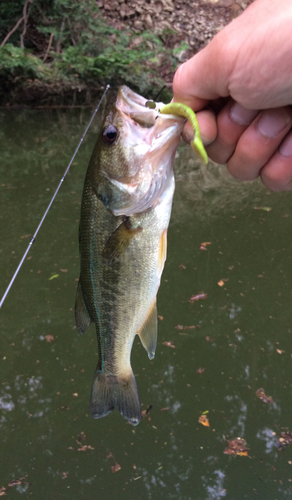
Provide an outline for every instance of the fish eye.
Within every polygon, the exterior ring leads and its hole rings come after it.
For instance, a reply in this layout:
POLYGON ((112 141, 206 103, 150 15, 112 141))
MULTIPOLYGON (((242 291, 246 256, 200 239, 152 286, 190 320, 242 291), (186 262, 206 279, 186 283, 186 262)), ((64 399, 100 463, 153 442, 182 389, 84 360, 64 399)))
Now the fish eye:
POLYGON ((116 140, 118 136, 118 132, 115 126, 111 125, 110 125, 104 129, 103 132, 102 136, 103 140, 104 143, 109 145, 113 144, 116 140))

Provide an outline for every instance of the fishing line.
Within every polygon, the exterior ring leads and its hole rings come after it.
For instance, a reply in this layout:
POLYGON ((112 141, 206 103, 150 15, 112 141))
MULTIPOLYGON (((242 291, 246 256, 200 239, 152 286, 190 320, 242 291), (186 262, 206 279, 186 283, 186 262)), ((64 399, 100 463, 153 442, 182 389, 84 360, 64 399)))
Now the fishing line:
POLYGON ((156 101, 157 101, 158 98, 166 87, 166 85, 164 85, 159 91, 158 93, 153 100, 156 101))
POLYGON ((14 281, 28 253, 32 245, 35 241, 37 235, 49 211, 66 176, 85 137, 100 106, 107 92, 111 85, 107 85, 105 90, 91 118, 71 159, 64 173, 54 194, 40 222, 35 232, 32 237, 26 250, 12 278, 0 302, 0 308, 1 308, 14 281))

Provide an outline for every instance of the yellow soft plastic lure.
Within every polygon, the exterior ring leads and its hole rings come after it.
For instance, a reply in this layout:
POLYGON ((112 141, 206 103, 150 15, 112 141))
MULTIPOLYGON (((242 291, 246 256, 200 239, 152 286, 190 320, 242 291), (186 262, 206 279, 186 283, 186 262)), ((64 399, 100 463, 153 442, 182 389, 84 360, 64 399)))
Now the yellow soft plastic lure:
POLYGON ((194 138, 191 142, 192 148, 202 161, 206 164, 208 163, 208 156, 205 149, 201 139, 198 121, 194 111, 186 105, 179 103, 170 103, 166 105, 160 109, 160 113, 165 114, 169 114, 181 116, 185 117, 190 123, 193 129, 194 133, 194 138))

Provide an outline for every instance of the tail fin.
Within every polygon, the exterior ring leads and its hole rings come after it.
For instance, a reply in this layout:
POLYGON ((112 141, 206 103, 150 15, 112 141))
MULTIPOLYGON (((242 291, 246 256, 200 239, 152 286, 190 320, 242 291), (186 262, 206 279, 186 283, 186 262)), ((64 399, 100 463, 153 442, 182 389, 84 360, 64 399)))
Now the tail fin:
POLYGON ((133 425, 137 425, 141 419, 141 405, 138 391, 134 375, 132 369, 127 378, 121 378, 96 371, 92 387, 91 396, 91 412, 94 418, 100 418, 106 416, 113 410, 116 405, 120 414, 133 425))

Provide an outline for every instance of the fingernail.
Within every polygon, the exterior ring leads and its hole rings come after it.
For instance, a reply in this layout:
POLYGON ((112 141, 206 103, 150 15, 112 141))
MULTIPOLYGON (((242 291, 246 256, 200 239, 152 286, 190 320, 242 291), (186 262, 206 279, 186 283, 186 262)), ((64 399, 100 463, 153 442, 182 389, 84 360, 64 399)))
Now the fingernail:
POLYGON ((258 111, 256 110, 252 110, 244 108, 244 107, 237 103, 234 103, 230 110, 230 116, 232 120, 236 123, 240 125, 249 125, 253 120, 258 113, 258 111))
POLYGON ((279 149, 280 154, 281 154, 286 157, 291 157, 292 155, 292 134, 290 133, 285 139, 280 146, 279 149))
POLYGON ((257 127, 261 134, 269 138, 273 138, 277 137, 280 132, 290 123, 290 118, 287 112, 283 109, 269 109, 271 110, 264 111, 261 116, 257 124, 257 127))

